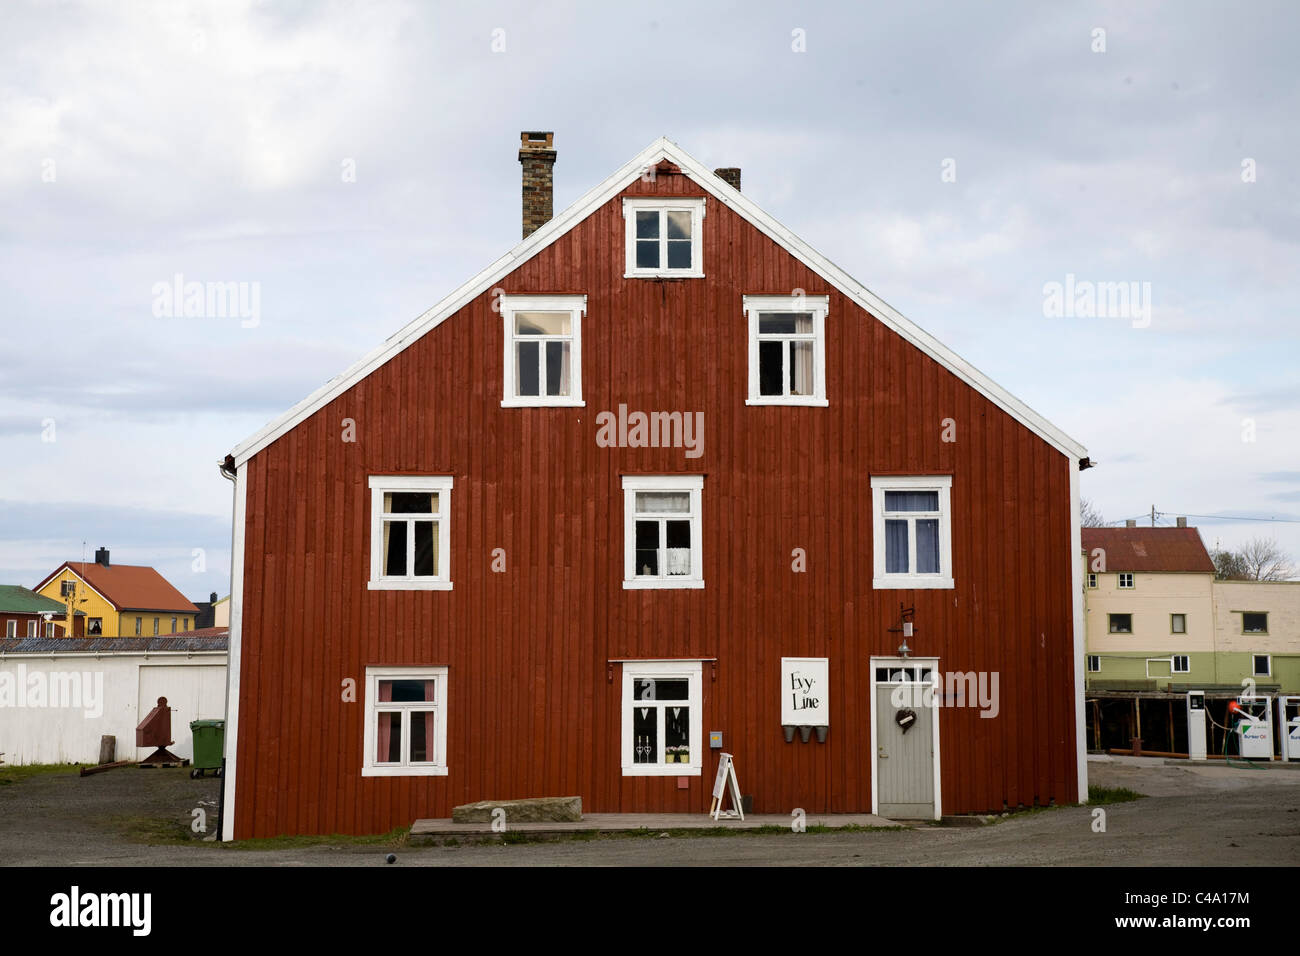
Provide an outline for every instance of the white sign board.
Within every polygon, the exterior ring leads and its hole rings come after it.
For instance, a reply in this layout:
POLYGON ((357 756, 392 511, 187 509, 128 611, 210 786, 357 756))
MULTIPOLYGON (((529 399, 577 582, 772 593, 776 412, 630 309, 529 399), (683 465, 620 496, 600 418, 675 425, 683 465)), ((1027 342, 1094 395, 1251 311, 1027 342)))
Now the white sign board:
POLYGON ((781 658, 781 725, 816 726, 829 726, 829 687, 827 658, 781 658))
POLYGON ((714 820, 736 818, 744 820, 743 804, 732 755, 724 752, 720 756, 720 760, 712 794, 710 813, 714 820), (732 810, 722 810, 729 789, 732 805, 732 810))

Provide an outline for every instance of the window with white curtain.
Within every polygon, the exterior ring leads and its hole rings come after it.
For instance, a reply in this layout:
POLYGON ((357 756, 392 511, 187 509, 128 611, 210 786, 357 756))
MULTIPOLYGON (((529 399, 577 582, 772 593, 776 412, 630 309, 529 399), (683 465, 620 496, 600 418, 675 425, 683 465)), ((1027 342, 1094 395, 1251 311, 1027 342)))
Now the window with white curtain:
POLYGON ((796 296, 744 296, 743 306, 748 322, 749 352, 749 392, 747 404, 827 405, 825 375, 825 321, 829 300, 827 296, 796 296))
POLYGON ((874 587, 879 588, 953 588, 950 497, 951 476, 872 477, 873 514, 874 587))
POLYGON ((502 407, 583 406, 581 375, 581 322, 586 309, 586 296, 533 296, 507 295, 498 299, 504 327, 503 367, 504 371, 502 407))
POLYGON ((363 776, 447 775, 446 738, 446 667, 374 667, 366 669, 366 680, 363 776))
POLYGON ((373 476, 368 480, 372 495, 370 589, 450 590, 452 586, 449 574, 450 543, 449 538, 450 499, 453 483, 452 477, 373 476))
POLYGON ((702 588, 701 503, 703 475, 673 475, 669 476, 624 476, 623 483, 625 498, 625 588, 702 588))

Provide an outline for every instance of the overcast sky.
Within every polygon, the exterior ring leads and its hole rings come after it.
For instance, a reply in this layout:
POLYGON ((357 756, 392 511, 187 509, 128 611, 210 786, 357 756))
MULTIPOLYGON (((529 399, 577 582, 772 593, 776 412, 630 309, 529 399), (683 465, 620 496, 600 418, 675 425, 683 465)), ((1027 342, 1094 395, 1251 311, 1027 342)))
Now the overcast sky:
POLYGON ((1294 4, 1126 3, 780 4, 266 3, 6 4, 0 54, 0 583, 34 584, 63 560, 109 546, 116 562, 155 565, 191 599, 228 589, 231 489, 215 465, 232 448, 519 241, 519 130, 555 130, 557 212, 663 134, 710 166, 742 166, 745 194, 890 303, 1086 446, 1098 467, 1083 474, 1083 490, 1112 521, 1148 513, 1286 518, 1276 523, 1192 517, 1210 547, 1269 534, 1300 558, 1300 376, 1296 375, 1300 112, 1295 47, 1300 18, 1294 4), (258 283, 258 320, 155 316, 155 284, 185 280, 258 283), (1137 312, 1120 316, 1047 315, 1045 286, 1073 281, 1138 283, 1137 312))

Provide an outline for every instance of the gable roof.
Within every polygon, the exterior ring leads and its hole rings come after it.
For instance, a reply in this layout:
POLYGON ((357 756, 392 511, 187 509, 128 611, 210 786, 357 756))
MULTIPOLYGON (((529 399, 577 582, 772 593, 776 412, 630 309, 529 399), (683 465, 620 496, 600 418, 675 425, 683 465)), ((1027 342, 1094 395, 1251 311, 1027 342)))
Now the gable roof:
POLYGON ((1089 555, 1096 548, 1105 549, 1105 571, 1214 573, 1215 567, 1195 527, 1147 528, 1114 527, 1110 528, 1082 528, 1082 546, 1089 555))
POLYGON ((48 613, 62 617, 67 613, 67 605, 19 585, 0 585, 0 612, 31 614, 41 614, 48 613))
POLYGON ((199 610, 151 566, 112 565, 108 567, 92 562, 65 562, 37 585, 36 590, 42 588, 66 569, 81 579, 118 610, 176 611, 196 615, 199 610))
POLYGON ((659 138, 612 175, 475 276, 389 338, 380 346, 237 446, 231 452, 236 468, 395 356, 559 238, 639 178, 646 168, 665 160, 678 166, 690 179, 887 326, 1068 457, 1079 459, 1086 455, 1085 448, 862 285, 667 138, 659 138))

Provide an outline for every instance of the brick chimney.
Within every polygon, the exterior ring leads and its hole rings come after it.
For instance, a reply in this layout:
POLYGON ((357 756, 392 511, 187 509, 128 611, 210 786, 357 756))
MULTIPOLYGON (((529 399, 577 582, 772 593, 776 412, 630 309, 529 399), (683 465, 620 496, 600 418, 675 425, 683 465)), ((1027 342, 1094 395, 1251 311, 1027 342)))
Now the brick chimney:
POLYGON ((1128 528, 1136 528, 1137 524, 1136 519, 1127 519, 1124 525, 1128 528))
POLYGON ((108 549, 101 547, 95 551, 95 563, 107 568, 111 567, 109 557, 110 553, 108 549))
POLYGON ((522 131, 518 158, 522 165, 522 235, 524 239, 553 218, 553 168, 557 154, 553 147, 553 131, 522 131))
POLYGON ((1176 518, 1176 523, 1177 527, 1183 528, 1187 527, 1187 520, 1185 516, 1180 516, 1176 518))
POLYGON ((735 189, 741 191, 741 169, 737 167, 726 167, 713 170, 715 174, 722 179, 735 189))

